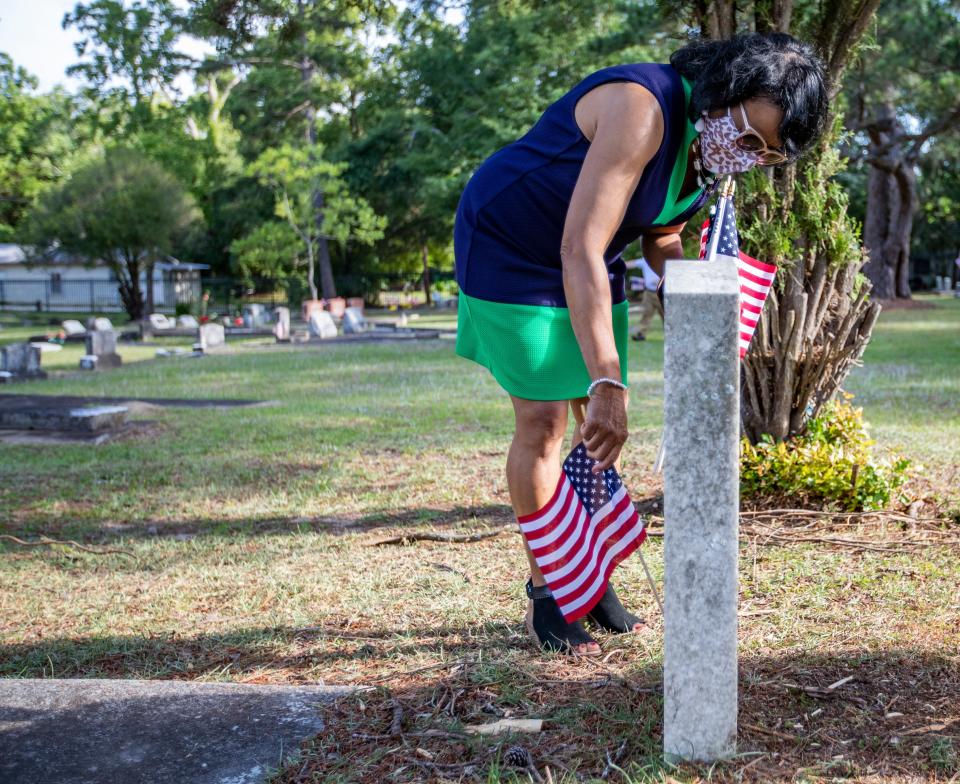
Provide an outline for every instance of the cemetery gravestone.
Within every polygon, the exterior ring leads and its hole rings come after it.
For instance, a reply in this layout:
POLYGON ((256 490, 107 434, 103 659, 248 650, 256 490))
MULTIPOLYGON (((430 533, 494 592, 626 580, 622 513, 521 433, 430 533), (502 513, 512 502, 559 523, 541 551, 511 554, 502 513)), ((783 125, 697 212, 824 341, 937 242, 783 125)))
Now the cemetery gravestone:
POLYGON ((325 311, 314 311, 310 316, 308 324, 310 336, 323 339, 337 337, 337 327, 333 320, 331 314, 325 311))
POLYGON ((200 325, 196 318, 192 315, 188 314, 177 316, 177 323, 178 327, 188 329, 198 329, 200 325))
POLYGON ((166 315, 158 313, 151 313, 148 318, 151 327, 156 330, 165 330, 175 327, 175 322, 172 322, 166 315))
POLYGON ((739 282, 734 262, 668 261, 665 282, 665 377, 664 554, 665 569, 664 634, 664 751, 668 758, 708 762, 731 756, 736 750, 737 714, 737 650, 739 463, 739 282))
POLYGON ((280 306, 274 309, 276 321, 273 329, 277 342, 289 342, 291 338, 290 325, 290 312, 289 308, 280 306))
POLYGON ((343 328, 344 334, 355 334, 364 332, 368 330, 369 326, 361 312, 352 307, 347 307, 344 313, 343 322, 343 328))
POLYGON ((0 383, 46 378, 46 373, 41 368, 41 350, 27 342, 10 344, 0 348, 0 383))
POLYGON ((225 330, 222 324, 209 323, 199 325, 199 346, 201 351, 206 352, 220 348, 225 345, 225 330))
POLYGON ((65 335, 68 337, 85 335, 86 329, 80 321, 73 319, 68 319, 63 321, 61 325, 65 335))
POLYGON ((120 367, 122 363, 122 358, 116 351, 116 332, 112 330, 102 330, 98 329, 87 333, 85 340, 86 354, 80 360, 80 368, 90 370, 120 367))
POLYGON ((301 308, 301 317, 303 321, 309 322, 311 315, 315 312, 323 310, 323 301, 316 299, 302 301, 301 308))
POLYGON ((267 316, 265 307, 258 303, 247 304, 243 308, 243 319, 244 327, 249 328, 255 328, 264 326, 267 322, 267 316))
POLYGON ((93 320, 93 329, 99 331, 113 331, 114 327, 110 319, 105 317, 98 317, 93 320))

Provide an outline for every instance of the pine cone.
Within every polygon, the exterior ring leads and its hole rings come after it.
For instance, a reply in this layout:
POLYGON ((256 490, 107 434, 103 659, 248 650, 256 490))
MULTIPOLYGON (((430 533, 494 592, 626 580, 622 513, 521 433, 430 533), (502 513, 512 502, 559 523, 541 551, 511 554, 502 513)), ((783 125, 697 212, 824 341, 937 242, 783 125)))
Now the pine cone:
POLYGON ((522 768, 528 768, 533 766, 533 760, 528 750, 519 745, 515 745, 507 749, 504 755, 504 761, 506 765, 522 768))

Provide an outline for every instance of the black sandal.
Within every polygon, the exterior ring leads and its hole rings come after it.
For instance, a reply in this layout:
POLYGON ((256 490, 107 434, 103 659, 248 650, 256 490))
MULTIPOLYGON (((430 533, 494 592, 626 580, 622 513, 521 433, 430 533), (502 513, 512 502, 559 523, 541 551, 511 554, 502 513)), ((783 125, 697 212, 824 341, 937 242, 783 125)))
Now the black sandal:
POLYGON ((646 625, 644 620, 629 612, 622 605, 612 585, 609 582, 604 595, 586 617, 605 630, 615 633, 629 633, 635 631, 633 627, 637 624, 646 625))
POLYGON ((526 616, 526 626, 531 639, 537 646, 546 651, 588 656, 598 655, 602 652, 598 649, 582 653, 574 649, 578 646, 597 642, 585 630, 580 622, 567 623, 564 618, 548 586, 534 587, 529 579, 525 589, 529 600, 526 616))

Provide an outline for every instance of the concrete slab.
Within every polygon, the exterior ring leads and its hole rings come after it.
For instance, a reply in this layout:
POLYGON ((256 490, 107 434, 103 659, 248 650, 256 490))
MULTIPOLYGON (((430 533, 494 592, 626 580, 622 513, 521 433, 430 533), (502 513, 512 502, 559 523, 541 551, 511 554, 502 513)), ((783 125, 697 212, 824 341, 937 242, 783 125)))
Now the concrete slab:
POLYGON ((309 686, 255 686, 171 681, 0 679, 0 780, 5 784, 250 784, 261 782, 298 748, 300 742, 323 729, 317 705, 347 691, 341 687, 309 686))

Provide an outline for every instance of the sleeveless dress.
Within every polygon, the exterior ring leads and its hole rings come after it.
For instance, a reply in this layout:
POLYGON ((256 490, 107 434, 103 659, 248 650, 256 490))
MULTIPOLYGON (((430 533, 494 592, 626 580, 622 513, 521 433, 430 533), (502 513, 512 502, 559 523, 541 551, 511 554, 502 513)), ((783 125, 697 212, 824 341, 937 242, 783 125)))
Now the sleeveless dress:
POLYGON ((563 286, 560 247, 567 209, 589 145, 575 121, 574 110, 579 99, 593 88, 609 82, 636 82, 656 96, 663 115, 664 131, 661 145, 644 170, 619 227, 604 254, 610 282, 613 307, 611 315, 623 381, 627 381, 628 326, 623 249, 648 228, 681 224, 702 207, 708 195, 702 189, 677 202, 687 169, 687 152, 697 132, 688 116, 690 85, 669 65, 645 63, 614 66, 593 73, 549 107, 526 135, 487 158, 473 175, 460 198, 454 231, 456 277, 459 287, 456 353, 488 368, 501 386, 514 396, 535 400, 565 400, 584 396, 591 380, 570 322, 563 286))

